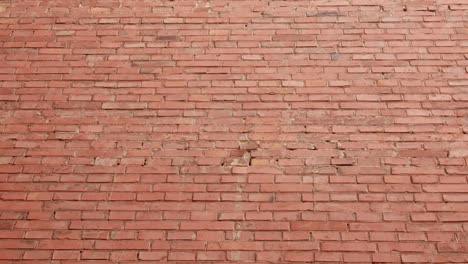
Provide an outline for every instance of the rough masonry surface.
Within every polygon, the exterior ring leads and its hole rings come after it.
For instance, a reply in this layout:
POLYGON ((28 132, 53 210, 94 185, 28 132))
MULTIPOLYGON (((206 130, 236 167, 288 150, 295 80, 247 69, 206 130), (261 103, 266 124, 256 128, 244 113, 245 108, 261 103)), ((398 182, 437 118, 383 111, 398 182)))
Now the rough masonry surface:
POLYGON ((0 263, 358 263, 468 263, 468 0, 312 0, 308 1, 140 0, 0 0, 0 263))

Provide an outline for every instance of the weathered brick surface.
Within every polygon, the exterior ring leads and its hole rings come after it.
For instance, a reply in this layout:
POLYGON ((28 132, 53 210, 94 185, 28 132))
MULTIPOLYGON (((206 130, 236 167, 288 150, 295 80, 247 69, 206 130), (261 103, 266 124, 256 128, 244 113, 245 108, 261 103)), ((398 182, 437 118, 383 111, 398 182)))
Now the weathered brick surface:
POLYGON ((297 1, 91 0, 1 0, 0 9, 0 262, 34 263, 328 263, 468 263, 468 29, 468 2, 464 0, 329 0, 297 1))

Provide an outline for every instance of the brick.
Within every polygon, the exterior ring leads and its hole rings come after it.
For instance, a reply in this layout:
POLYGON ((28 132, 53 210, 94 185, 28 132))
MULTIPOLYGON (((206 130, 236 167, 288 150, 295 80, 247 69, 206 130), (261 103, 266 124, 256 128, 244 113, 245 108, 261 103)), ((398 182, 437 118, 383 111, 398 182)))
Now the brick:
POLYGON ((197 260, 202 261, 224 261, 226 258, 226 253, 222 251, 212 251, 210 252, 198 252, 196 258, 197 260))
POLYGON ((20 260, 23 254, 23 252, 18 250, 13 250, 3 249, 1 250, 0 259, 3 260, 20 260))
POLYGON ((161 251, 150 251, 152 252, 146 251, 140 251, 138 255, 140 261, 141 260, 147 261, 154 260, 163 260, 167 258, 167 252, 161 251))
POLYGON ((431 250, 431 246, 418 243, 407 242, 403 243, 386 242, 384 243, 379 243, 379 248, 384 252, 420 252, 429 251, 431 250))
POLYGON ((467 251, 468 247, 468 244, 463 242, 461 243, 441 243, 437 245, 439 252, 459 252, 463 253, 467 251))
POLYGON ((291 262, 309 262, 314 261, 314 253, 310 252, 299 252, 289 251, 291 252, 287 252, 284 257, 285 260, 291 262))
POLYGON ((92 244, 90 241, 68 240, 69 241, 59 240, 41 240, 36 248, 40 249, 44 249, 65 250, 77 250, 90 248, 92 244))
POLYGON ((359 263, 371 261, 371 256, 367 254, 359 253, 344 253, 343 256, 343 260, 346 262, 351 263, 355 262, 359 263))
POLYGON ((325 242, 321 244, 321 250, 324 251, 365 251, 372 252, 376 251, 377 246, 373 243, 359 242, 325 242))
POLYGON ((105 260, 109 258, 109 254, 111 253, 104 251, 90 251, 86 250, 88 251, 83 251, 81 254, 81 259, 86 260, 105 260))
POLYGON ((133 261, 137 260, 137 258, 138 252, 134 251, 114 251, 116 252, 111 252, 110 259, 112 261, 133 261))
POLYGON ((169 252, 168 258, 166 258, 170 261, 192 261, 196 259, 196 254, 192 252, 169 252))
POLYGON ((48 251, 30 251, 24 253, 23 258, 25 260, 39 260, 50 259, 52 255, 52 252, 48 251))
POLYGON ((282 257, 280 252, 270 251, 266 251, 264 252, 260 252, 256 253, 256 259, 260 261, 268 261, 272 262, 281 260, 281 256, 282 257))
POLYGON ((145 241, 97 241, 95 246, 97 250, 98 249, 119 250, 130 249, 149 249, 149 242, 145 241))
POLYGON ((78 260, 80 257, 80 251, 55 251, 53 254, 52 258, 54 259, 61 260, 78 260))
POLYGON ((468 155, 468 149, 457 149, 455 150, 450 150, 449 153, 449 157, 453 158, 456 157, 467 157, 468 155))
POLYGON ((330 222, 326 223, 322 222, 307 222, 303 221, 305 222, 292 222, 291 225, 291 230, 307 230, 311 231, 316 230, 323 231, 327 230, 346 231, 347 229, 347 225, 346 223, 334 222, 330 222))
POLYGON ((467 190, 464 188, 465 186, 458 184, 428 184, 424 186, 423 185, 423 190, 427 192, 446 193, 463 193, 468 192, 468 190, 467 190))

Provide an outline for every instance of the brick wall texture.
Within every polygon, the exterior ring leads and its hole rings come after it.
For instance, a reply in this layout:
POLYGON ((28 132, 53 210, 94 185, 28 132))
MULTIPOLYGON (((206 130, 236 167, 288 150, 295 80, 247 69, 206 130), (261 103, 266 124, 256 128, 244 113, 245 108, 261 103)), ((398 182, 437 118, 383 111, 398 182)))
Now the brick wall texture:
POLYGON ((202 0, 0 0, 0 263, 415 263, 468 263, 468 0, 254 0, 250 1, 202 0))

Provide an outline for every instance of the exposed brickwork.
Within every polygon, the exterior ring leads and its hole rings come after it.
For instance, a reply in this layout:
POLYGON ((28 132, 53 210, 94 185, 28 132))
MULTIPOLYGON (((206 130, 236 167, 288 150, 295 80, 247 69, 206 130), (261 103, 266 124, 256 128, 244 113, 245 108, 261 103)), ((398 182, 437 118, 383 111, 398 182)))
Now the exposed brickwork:
POLYGON ((4 0, 0 2, 0 260, 5 262, 33 263, 197 263, 468 263, 468 58, 468 0, 344 0, 278 1, 108 0, 4 0))

